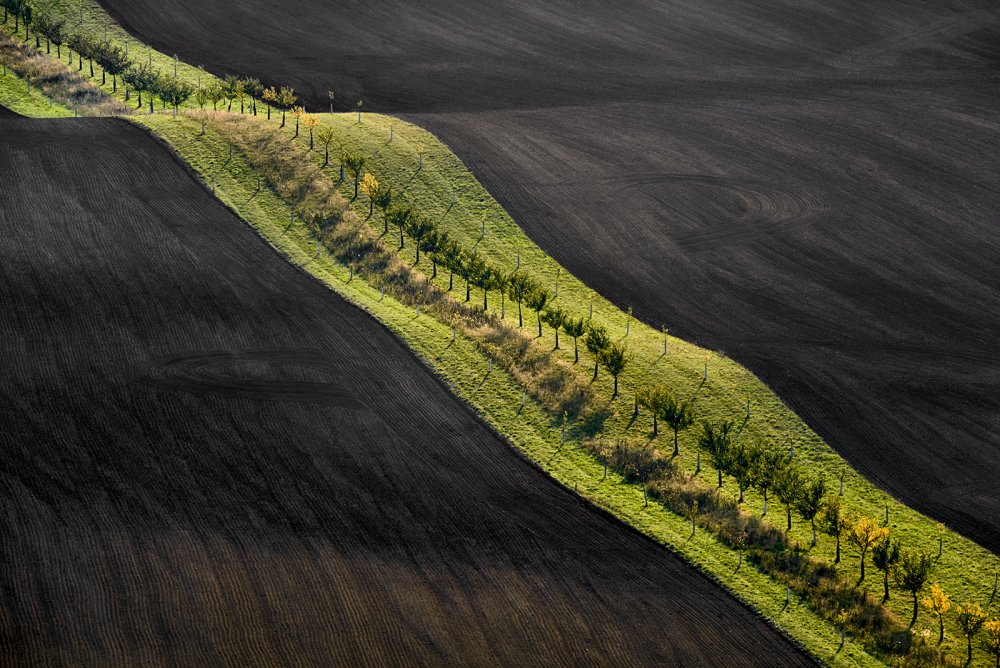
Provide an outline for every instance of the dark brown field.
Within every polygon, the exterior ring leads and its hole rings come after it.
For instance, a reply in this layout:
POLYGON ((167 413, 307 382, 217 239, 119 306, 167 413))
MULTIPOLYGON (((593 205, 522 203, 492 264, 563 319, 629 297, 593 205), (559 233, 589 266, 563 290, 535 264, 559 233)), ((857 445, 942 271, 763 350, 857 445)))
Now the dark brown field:
POLYGON ((144 40, 218 73, 243 72, 297 87, 312 108, 326 108, 329 87, 343 109, 363 97, 366 109, 402 114, 437 133, 459 154, 534 240, 589 284, 647 322, 731 355, 755 371, 855 466, 881 487, 996 552, 1000 544, 1000 356, 996 349, 1000 309, 1000 13, 996 0, 747 0, 585 2, 326 1, 101 0, 144 40))
POLYGON ((0 632, 0 666, 578 665, 797 665, 809 661, 770 626, 672 554, 580 502, 521 459, 461 404, 388 331, 286 262, 191 178, 176 158, 142 131, 120 120, 33 121, 5 119, 0 125, 0 632))

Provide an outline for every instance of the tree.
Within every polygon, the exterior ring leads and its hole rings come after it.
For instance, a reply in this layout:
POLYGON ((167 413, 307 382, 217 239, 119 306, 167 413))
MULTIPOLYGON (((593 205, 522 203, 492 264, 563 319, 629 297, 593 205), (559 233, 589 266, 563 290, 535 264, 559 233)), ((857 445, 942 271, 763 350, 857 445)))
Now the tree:
POLYGON ((563 323, 563 331, 574 340, 574 364, 578 363, 579 359, 578 344, 578 339, 586 332, 586 320, 582 317, 575 319, 567 316, 563 323))
MULTIPOLYGON (((25 41, 29 40, 29 28, 32 23, 33 17, 33 7, 27 2, 21 2, 21 9, 19 13, 21 19, 25 27, 25 41)), ((36 38, 36 49, 38 45, 36 38)), ((16 24, 15 26, 15 33, 16 31, 16 24)))
POLYGON ((246 82, 243 78, 238 78, 233 84, 232 90, 233 98, 239 101, 240 107, 240 114, 243 115, 245 111, 245 102, 247 97, 246 82))
POLYGON ((387 212, 393 201, 393 195, 391 186, 385 187, 380 186, 371 198, 374 203, 380 210, 383 216, 384 224, 384 234, 388 234, 388 221, 387 212))
POLYGON ((454 240, 442 245, 439 251, 438 256, 440 263, 449 269, 449 279, 448 292, 452 291, 454 274, 462 266, 463 256, 461 248, 454 240))
POLYGON ((299 134, 300 123, 302 119, 302 117, 305 113, 303 107, 299 106, 293 106, 290 111, 295 119, 295 129, 294 133, 293 138, 298 138, 299 134))
POLYGON ((286 87, 281 87, 276 96, 275 102, 282 110, 282 119, 280 127, 285 127, 286 119, 286 112, 290 109, 294 107, 299 98, 294 94, 294 89, 286 87))
POLYGON ((618 385, 619 377, 627 367, 629 360, 628 354, 624 346, 612 343, 601 354, 601 362, 607 371, 613 376, 614 382, 614 387, 612 399, 618 397, 618 385))
POLYGON ((699 449, 707 455, 713 467, 717 470, 718 478, 718 489, 723 487, 723 473, 728 467, 734 438, 733 431, 734 422, 724 420, 717 428, 707 420, 702 423, 703 430, 698 445, 699 449))
POLYGON ((441 231, 436 227, 431 233, 427 235, 421 243, 421 249, 428 254, 432 262, 432 280, 436 278, 440 259, 440 251, 451 243, 450 237, 447 232, 441 231))
POLYGON ((518 310, 519 328, 523 327, 522 304, 529 294, 537 290, 537 286, 527 274, 521 271, 515 271, 511 276, 508 286, 509 296, 514 299, 518 306, 518 310))
POLYGON ((924 606, 936 616, 939 623, 939 637, 938 644, 942 644, 944 637, 944 616, 952 607, 950 599, 940 586, 935 584, 931 586, 930 596, 924 598, 922 602, 924 606))
MULTIPOLYGON (((113 81, 113 92, 117 92, 117 77, 132 66, 132 62, 125 53, 123 49, 115 45, 105 44, 98 49, 95 56, 105 73, 112 73, 113 81)), ((101 84, 105 83, 104 79, 101 84)))
POLYGON ((550 307, 545 310, 543 316, 543 320, 553 328, 555 335, 555 350, 559 350, 559 331, 565 323, 568 316, 566 312, 559 307, 550 307))
POLYGON ((825 478, 821 474, 802 484, 802 491, 796 502, 797 511, 807 520, 811 523, 812 537, 811 547, 815 547, 817 543, 816 517, 822 508, 826 490, 825 478))
POLYGON ((15 33, 19 32, 19 24, 21 16, 26 10, 30 11, 30 7, 25 0, 11 0, 5 4, 5 24, 7 19, 6 14, 6 9, 10 8, 10 12, 15 16, 15 33))
POLYGON ((366 161, 364 156, 350 152, 344 152, 341 157, 341 162, 348 171, 353 175, 354 183, 354 199, 357 199, 359 191, 359 182, 360 176, 364 168, 366 161))
POLYGON ((173 109, 173 114, 176 118, 178 108, 182 104, 192 95, 194 90, 192 86, 181 80, 171 77, 159 76, 156 86, 156 93, 165 104, 169 104, 173 109))
POLYGON ((776 477, 773 486, 775 496, 785 506, 786 514, 786 531, 791 531, 792 508, 797 502, 803 491, 803 479, 798 469, 787 462, 776 477))
POLYGON ((271 120, 271 112, 272 106, 278 105, 279 93, 272 85, 271 87, 265 88, 262 92, 261 97, 265 104, 267 111, 267 120, 271 120))
POLYGON ((257 101, 262 95, 265 89, 259 79, 251 77, 243 79, 243 84, 244 90, 251 103, 252 111, 253 116, 257 116, 257 101))
POLYGON ((985 633, 984 644, 987 650, 996 657, 996 668, 1000 668, 1000 620, 992 620, 984 623, 984 629, 985 633))
POLYGON ((232 111, 232 104, 238 97, 237 88, 239 86, 241 91, 243 90, 241 78, 232 74, 224 76, 221 82, 223 97, 228 101, 227 108, 228 113, 232 111))
MULTIPOLYGON (((122 74, 122 78, 126 85, 132 87, 137 93, 138 98, 136 109, 142 108, 143 103, 142 96, 144 92, 151 91, 157 79, 157 73, 145 63, 141 65, 134 66, 122 74)), ((150 93, 150 99, 154 96, 150 93)))
POLYGON ((666 386, 661 383, 658 383, 652 386, 644 388, 638 395, 638 403, 649 411, 653 419, 653 439, 658 435, 658 420, 663 410, 666 401, 666 397, 669 392, 666 386))
POLYGON ((740 443, 733 446, 729 457, 727 470, 737 482, 739 493, 738 504, 743 504, 745 492, 754 482, 754 474, 756 467, 756 461, 759 455, 756 447, 740 443))
POLYGON ((309 130, 309 151, 314 150, 314 130, 319 122, 317 118, 314 115, 303 112, 300 115, 304 126, 309 130))
POLYGON ((772 447, 761 446, 758 451, 758 456, 755 461, 754 469, 752 475, 754 485, 760 489, 763 496, 763 508, 762 517, 767 515, 768 507, 768 491, 773 488, 783 470, 788 467, 788 461, 783 453, 772 447))
POLYGON ((223 85, 218 81, 213 81, 206 85, 205 88, 207 99, 213 103, 213 111, 217 111, 218 104, 224 97, 223 85))
MULTIPOLYGON (((209 94, 205 87, 199 87, 194 94, 194 98, 199 107, 199 110, 203 110, 205 105, 209 100, 209 94)), ((138 105, 141 106, 141 99, 138 105)), ((125 76, 123 74, 123 80, 125 80, 125 76)), ((125 83, 128 83, 127 79, 125 83)), ((204 116, 203 118, 203 124, 204 122, 204 116)))
POLYGON ((413 213, 411 207, 399 205, 392 208, 387 218, 399 229, 400 244, 399 249, 403 249, 404 245, 404 231, 408 224, 409 220, 413 213))
POLYGON ((501 318, 505 318, 505 298, 507 287, 512 275, 496 267, 493 267, 490 279, 490 289, 497 291, 501 300, 501 318))
MULTIPOLYGON (((470 301, 471 297, 471 285, 475 284, 479 287, 483 286, 486 282, 489 269, 485 261, 474 252, 472 255, 466 258, 461 267, 461 274, 466 282, 466 302, 470 301)), ((484 305, 487 297, 484 293, 484 305)))
POLYGON ((588 330, 585 339, 585 345, 590 353, 594 356, 595 363, 592 383, 597 380, 601 354, 611 343, 610 337, 604 327, 592 322, 588 326, 588 330))
POLYGON ((367 171, 362 178, 360 188, 361 190, 369 200, 369 219, 373 214, 375 202, 375 198, 379 191, 380 185, 378 181, 374 175, 367 171))
POLYGON ((61 51, 60 47, 63 42, 65 25, 65 21, 46 13, 42 13, 35 21, 35 30, 46 37, 46 53, 51 54, 51 43, 57 44, 57 58, 61 58, 61 51))
POLYGON ((859 583, 865 580, 865 562, 868 551, 881 542, 889 535, 889 528, 879 526, 878 521, 870 517, 861 516, 849 518, 847 530, 849 542, 859 549, 860 555, 860 576, 859 583))
POLYGON ((883 573, 883 578, 884 592, 883 603, 889 600, 890 596, 889 585, 889 578, 890 572, 894 569, 900 558, 900 542, 897 540, 891 540, 888 530, 882 537, 872 548, 872 562, 876 569, 883 573))
POLYGON ((695 417, 693 405, 693 400, 681 402, 672 392, 668 392, 663 406, 662 415, 664 422, 670 426, 673 432, 674 457, 679 456, 679 432, 687 429, 694 423, 695 417))
POLYGON ((435 230, 435 226, 432 222, 422 215, 414 213, 410 216, 407 226, 407 232, 414 241, 416 249, 416 257, 415 264, 419 264, 421 247, 427 236, 435 230))
POLYGON ((959 627, 967 639, 967 665, 972 663, 972 641, 974 636, 978 634, 986 620, 986 615, 978 603, 958 605, 956 620, 959 627))
POLYGON ((929 577, 933 564, 932 555, 922 552, 904 550, 901 554, 898 566, 894 574, 898 585, 913 596, 913 615, 909 625, 911 629, 916 622, 919 610, 918 603, 918 595, 923 589, 929 577))
POLYGON ((78 56, 78 71, 82 71, 83 65, 83 58, 90 60, 90 76, 93 77, 93 64, 92 55, 95 42, 90 36, 84 33, 74 33, 68 38, 67 43, 69 47, 77 52, 78 56))
POLYGON ((824 501, 819 518, 820 531, 836 539, 835 565, 841 562, 841 538, 848 530, 848 521, 843 504, 843 499, 839 496, 831 496, 824 501))
POLYGON ((524 300, 529 309, 533 310, 536 314, 538 325, 538 338, 542 338, 542 323, 541 312, 551 299, 551 293, 544 288, 536 287, 536 289, 526 295, 524 300))
POLYGON ((319 141, 324 148, 324 161, 322 167, 327 167, 329 163, 329 147, 333 140, 335 135, 334 131, 330 126, 325 126, 319 130, 317 134, 319 141))
POLYGON ((483 271, 477 277, 477 286, 483 289, 483 311, 486 312, 488 308, 488 295, 491 290, 496 290, 501 278, 500 272, 492 266, 487 265, 483 271))

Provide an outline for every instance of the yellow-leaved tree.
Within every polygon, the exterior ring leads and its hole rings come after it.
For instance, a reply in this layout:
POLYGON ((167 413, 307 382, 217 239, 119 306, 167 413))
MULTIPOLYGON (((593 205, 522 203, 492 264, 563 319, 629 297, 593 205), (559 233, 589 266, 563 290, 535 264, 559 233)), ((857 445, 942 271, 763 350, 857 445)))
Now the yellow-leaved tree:
POLYGON ((960 628, 967 639, 967 664, 971 664, 972 660, 972 642, 973 638, 981 629, 987 617, 978 603, 959 605, 956 617, 957 622, 960 628))
POLYGON ((939 627, 939 637, 938 644, 942 644, 944 637, 944 616, 951 608, 951 602, 947 594, 943 591, 941 587, 935 584, 931 586, 930 596, 924 598, 922 602, 925 607, 938 617, 939 627))
POLYGON ((866 557, 871 548, 886 538, 889 532, 888 528, 879 526, 878 522, 873 518, 864 516, 850 517, 847 524, 849 542, 858 548, 860 553, 860 582, 865 579, 865 571, 866 557))
POLYGON ((366 172, 362 178, 360 186, 361 190, 369 200, 370 207, 369 210, 369 217, 373 216, 374 203, 379 191, 380 184, 373 174, 366 172))

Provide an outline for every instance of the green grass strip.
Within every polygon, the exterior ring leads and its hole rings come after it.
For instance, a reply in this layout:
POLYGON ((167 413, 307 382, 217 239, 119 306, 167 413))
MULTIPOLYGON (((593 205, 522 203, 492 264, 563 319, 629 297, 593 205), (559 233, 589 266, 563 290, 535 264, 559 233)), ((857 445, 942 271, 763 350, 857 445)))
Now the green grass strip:
MULTIPOLYGON (((621 408, 604 427, 604 436, 640 436, 650 431, 647 415, 632 421, 632 392, 657 380, 682 392, 698 389, 707 365, 708 379, 698 393, 699 418, 714 420, 743 418, 749 400, 752 416, 742 437, 794 447, 797 463, 806 470, 823 472, 836 490, 838 477, 844 474, 844 498, 847 509, 882 519, 887 506, 893 535, 908 547, 937 553, 940 540, 943 550, 931 578, 957 602, 997 603, 990 596, 1000 560, 990 552, 893 499, 852 469, 753 374, 724 356, 668 336, 668 354, 663 356, 663 333, 616 308, 565 271, 530 240, 452 152, 428 132, 392 117, 364 113, 360 125, 354 113, 321 116, 321 123, 337 129, 334 163, 340 147, 358 152, 368 158, 368 169, 381 181, 405 192, 408 200, 468 248, 473 246, 494 263, 512 269, 517 262, 549 289, 559 283, 557 305, 577 316, 590 314, 626 342, 635 358, 622 380, 621 408)), ((653 505, 643 507, 641 490, 612 475, 601 483, 602 468, 571 442, 560 448, 557 419, 534 405, 517 418, 521 389, 508 374, 497 371, 482 385, 486 363, 469 340, 447 349, 451 329, 390 299, 378 300, 378 292, 359 279, 346 283, 347 270, 325 257, 315 261, 315 243, 299 225, 281 237, 287 219, 287 206, 270 195, 249 197, 256 190, 254 173, 238 156, 227 166, 228 147, 217 137, 196 138, 200 128, 193 119, 159 115, 132 117, 165 140, 214 187, 217 195, 282 253, 390 327, 492 425, 558 481, 683 555, 764 615, 819 658, 834 664, 864 665, 878 662, 850 639, 839 653, 839 630, 796 602, 784 610, 785 589, 750 567, 735 571, 736 553, 701 531, 691 540, 688 521, 653 505)), ((133 57, 145 56, 163 71, 173 73, 174 58, 145 48, 114 24, 95 2, 83 0, 84 27, 100 36, 106 25, 111 41, 129 44, 133 57)), ((1 96, 0 103, 26 115, 49 117, 47 101, 11 103, 1 96)), ((964 657, 964 640, 951 618, 947 619, 945 647, 964 657)), ((681 435, 681 463, 693 471, 695 431, 681 435)), ((177 63, 178 75, 193 84, 213 78, 184 63, 177 63)), ((909 619, 909 600, 896 589, 890 607, 901 619, 909 619)), ((845 560, 840 569, 850 574, 858 569, 856 553, 845 545, 845 560)), ((832 561, 833 540, 823 537, 813 554, 832 561)), ((808 545, 808 525, 796 521, 791 536, 808 545)), ((873 572, 863 586, 880 596, 879 580, 873 572)), ((759 511, 762 499, 750 492, 746 508, 759 511)), ((922 611, 917 629, 935 626, 929 614, 922 611)), ((363 218, 368 209, 363 197, 355 204, 363 218)), ((572 349, 565 337, 563 355, 571 361, 572 349)), ((603 372, 600 381, 610 395, 610 380, 603 372)), ((976 665, 986 665, 987 657, 977 650, 976 665)), ((0 96, 13 94, 0 80, 0 96)))

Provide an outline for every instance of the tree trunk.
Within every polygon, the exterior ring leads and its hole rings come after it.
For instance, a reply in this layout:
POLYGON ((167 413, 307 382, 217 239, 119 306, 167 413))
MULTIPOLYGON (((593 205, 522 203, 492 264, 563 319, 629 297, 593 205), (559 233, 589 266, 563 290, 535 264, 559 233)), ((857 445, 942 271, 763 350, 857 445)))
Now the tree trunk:
POLYGON ((354 199, 358 199, 359 179, 359 174, 357 173, 355 174, 354 183, 354 199))
POLYGON ((415 244, 416 248, 416 254, 415 265, 418 265, 420 260, 420 244, 418 240, 415 244))
POLYGON ((453 284, 454 270, 450 268, 449 269, 449 285, 448 290, 449 292, 453 290, 453 284))
POLYGON ((151 93, 149 96, 149 113, 150 115, 154 114, 154 97, 151 93))
POLYGON ((890 597, 889 584, 889 572, 888 567, 884 572, 884 595, 883 602, 888 601, 890 597))
POLYGON ((599 366, 599 359, 595 356, 594 374, 593 375, 592 382, 596 382, 598 376, 599 366))
POLYGON ((861 553, 860 568, 860 578, 859 582, 863 582, 865 578, 865 560, 866 554, 864 551, 861 553))
POLYGON ((791 522, 792 515, 791 512, 791 508, 790 504, 786 504, 786 531, 790 532, 792 527, 791 522))
POLYGON ((971 664, 972 660, 972 636, 967 634, 967 646, 968 650, 967 657, 967 664, 971 664))
POLYGON ((94 65, 92 57, 88 60, 89 64, 90 78, 94 78, 95 74, 94 73, 94 65))
POLYGON ((271 105, 266 105, 267 107, 267 120, 270 121, 271 119, 271 105))
POLYGON ((50 46, 50 41, 49 37, 46 37, 46 54, 50 56, 51 51, 50 46))
POLYGON ((465 302, 469 302, 471 298, 471 287, 470 282, 468 278, 466 278, 466 295, 465 302))
POLYGON ((841 559, 841 554, 840 545, 841 541, 839 532, 836 537, 836 552, 834 564, 839 564, 841 559))
POLYGON ((768 509, 767 489, 765 486, 762 490, 764 499, 763 500, 763 508, 762 517, 766 516, 768 509))
POLYGON ((811 547, 815 547, 817 544, 817 539, 815 523, 815 518, 810 518, 811 523, 812 537, 811 547))
POLYGON ((523 328, 522 305, 520 300, 517 301, 518 306, 518 310, 519 328, 523 328))
POLYGON ((918 613, 918 603, 917 592, 912 592, 913 602, 913 612, 911 620, 909 627, 912 628, 915 624, 917 619, 918 613))
POLYGON ((538 330, 538 338, 542 338, 543 335, 542 330, 542 323, 540 315, 541 311, 537 311, 536 314, 537 318, 538 330))
MULTIPOLYGON (((577 364, 579 362, 578 345, 578 341, 577 337, 574 337, 574 364, 577 364)), ((655 431, 655 423, 654 425, 654 433, 655 431)), ((655 415, 654 420, 655 422, 655 415)))
POLYGON ((286 119, 286 112, 283 108, 282 113, 282 120, 280 126, 281 128, 285 127, 286 119))
POLYGON ((938 614, 939 622, 939 636, 938 645, 943 644, 944 635, 944 631, 943 614, 938 614))
POLYGON ((560 328, 556 327, 554 328, 555 334, 555 349, 558 350, 560 349, 559 344, 559 329, 560 328))
POLYGON ((616 374, 612 377, 614 377, 614 389, 613 393, 612 398, 614 398, 618 396, 618 375, 616 374))
POLYGON ((113 73, 113 93, 117 93, 117 75, 113 73))
POLYGON ((678 434, 678 429, 674 428, 673 433, 674 438, 673 439, 674 446, 673 455, 675 457, 679 456, 678 434))
POLYGON ((488 290, 484 285, 483 308, 483 309, 485 313, 488 309, 488 290))
POLYGON ((436 279, 437 273, 437 268, 438 264, 436 260, 432 256, 432 275, 431 280, 436 279))
POLYGON ((723 476, 721 468, 719 468, 718 470, 717 468, 718 480, 718 487, 720 490, 723 486, 723 476))
POLYGON ((740 483, 739 488, 740 494, 738 502, 740 505, 744 503, 744 487, 740 483))
POLYGON ((403 229, 401 225, 399 227, 399 232, 400 244, 399 249, 401 250, 404 248, 405 242, 403 234, 403 229))

